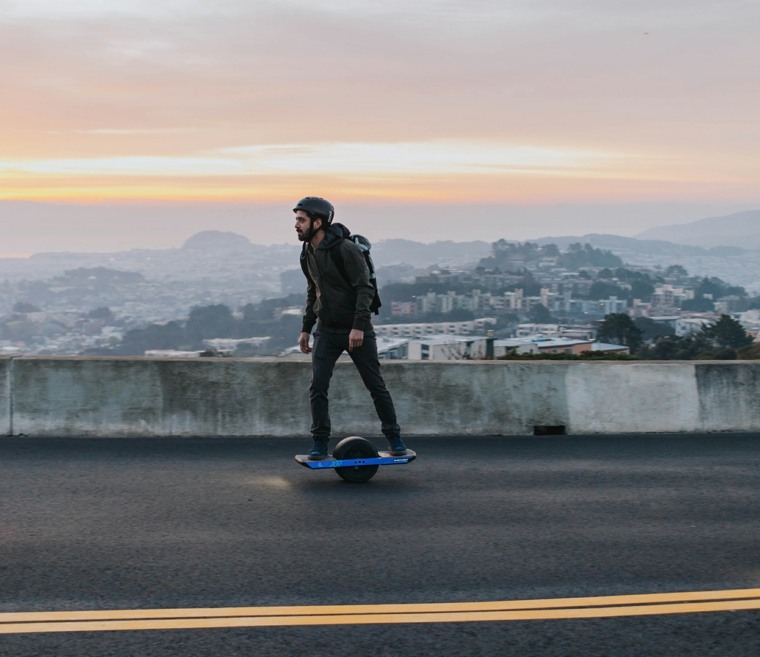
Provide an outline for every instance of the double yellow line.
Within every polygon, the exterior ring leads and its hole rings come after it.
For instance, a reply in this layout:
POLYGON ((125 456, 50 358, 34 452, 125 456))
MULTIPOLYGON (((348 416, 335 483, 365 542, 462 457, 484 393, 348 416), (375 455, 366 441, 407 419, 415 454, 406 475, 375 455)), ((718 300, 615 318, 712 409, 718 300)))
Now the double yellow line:
POLYGON ((760 589, 693 592, 513 601, 411 604, 215 608, 32 612, 0 613, 0 634, 191 629, 287 626, 478 622, 573 619, 735 611, 760 609, 760 589))

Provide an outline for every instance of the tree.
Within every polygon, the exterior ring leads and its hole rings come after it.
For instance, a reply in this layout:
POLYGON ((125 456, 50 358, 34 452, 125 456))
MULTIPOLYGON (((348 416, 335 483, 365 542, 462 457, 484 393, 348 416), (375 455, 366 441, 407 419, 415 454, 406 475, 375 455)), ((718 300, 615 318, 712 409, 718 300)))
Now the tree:
POLYGON ((636 280, 631 283, 630 297, 633 299, 640 299, 647 302, 651 297, 655 290, 654 285, 648 281, 642 280, 636 280))
POLYGON ((704 278, 697 292, 700 293, 711 294, 716 299, 727 296, 736 296, 746 298, 747 294, 746 290, 742 287, 738 286, 732 286, 716 277, 709 278, 711 279, 704 278))
POLYGON ((604 268, 597 273, 597 280, 610 280, 616 277, 612 270, 608 268, 604 268))
POLYGON ((538 324, 551 324, 554 320, 548 308, 542 304, 539 303, 532 306, 529 311, 528 318, 530 322, 538 324))
POLYGON ((110 308, 106 307, 100 307, 92 310, 87 314, 87 317, 92 319, 101 320, 105 322, 111 322, 114 320, 114 316, 110 308))
POLYGON ((753 338, 748 334, 740 323, 727 315, 721 315, 720 319, 714 323, 703 326, 699 333, 707 341, 716 347, 738 349, 752 344, 753 338))
POLYGON ((646 359, 657 360, 691 360, 696 358, 697 346, 694 339, 690 336, 681 337, 673 335, 658 337, 653 346, 649 348, 642 348, 639 352, 639 356, 646 359))
POLYGON ((640 357, 658 360, 733 360, 738 357, 747 358, 754 357, 750 346, 753 341, 740 324, 727 315, 722 315, 717 322, 703 326, 701 330, 692 335, 683 337, 671 336, 658 337, 652 347, 642 349, 639 353, 640 357))
POLYGON ((659 322, 647 317, 637 317, 634 321, 635 326, 642 331, 642 339, 649 342, 654 342, 659 338, 665 336, 671 336, 675 335, 675 331, 668 323, 659 322))
POLYGON ((600 341, 607 342, 614 344, 626 345, 630 348, 631 352, 635 352, 642 343, 642 332, 634 323, 630 316, 624 313, 613 313, 605 316, 597 332, 597 337, 600 341))
POLYGON ((749 360, 753 360, 760 359, 760 343, 752 343, 754 344, 744 347, 740 348, 737 352, 737 357, 741 359, 749 360))
POLYGON ((186 324, 186 332, 189 342, 193 345, 199 346, 204 339, 215 338, 225 338, 234 337, 235 329, 235 321, 229 307, 223 304, 214 305, 192 308, 186 324))
POLYGON ((522 272, 522 277, 519 282, 513 286, 509 286, 510 291, 517 289, 523 289, 524 295, 527 296, 536 296, 540 295, 541 287, 542 287, 541 283, 536 280, 531 272, 526 270, 527 271, 522 272))
POLYGON ((712 312, 715 308, 714 302, 711 298, 702 296, 687 300, 681 302, 680 309, 684 311, 695 312, 712 312))
POLYGON ((682 265, 674 264, 676 265, 670 265, 665 271, 665 275, 668 277, 681 278, 685 278, 689 275, 687 271, 682 265))
POLYGON ((577 270, 583 267, 619 267, 623 265, 622 259, 615 255, 610 251, 596 249, 589 244, 574 243, 569 246, 567 252, 559 257, 557 262, 558 266, 573 270, 577 270))
POLYGON ((119 347, 115 350, 117 354, 128 355, 142 355, 146 350, 155 349, 167 350, 180 348, 185 340, 185 332, 180 322, 172 321, 162 325, 151 324, 144 328, 129 330, 125 335, 119 347))

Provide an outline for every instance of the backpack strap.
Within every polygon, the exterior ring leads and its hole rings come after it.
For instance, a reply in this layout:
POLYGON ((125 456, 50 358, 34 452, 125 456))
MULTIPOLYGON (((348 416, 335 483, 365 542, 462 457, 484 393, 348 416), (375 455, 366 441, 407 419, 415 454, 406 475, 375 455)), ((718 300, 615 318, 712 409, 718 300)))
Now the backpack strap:
POLYGON ((308 279, 310 276, 308 271, 307 254, 307 247, 308 247, 307 243, 303 243, 300 258, 300 262, 301 268, 304 274, 308 279))

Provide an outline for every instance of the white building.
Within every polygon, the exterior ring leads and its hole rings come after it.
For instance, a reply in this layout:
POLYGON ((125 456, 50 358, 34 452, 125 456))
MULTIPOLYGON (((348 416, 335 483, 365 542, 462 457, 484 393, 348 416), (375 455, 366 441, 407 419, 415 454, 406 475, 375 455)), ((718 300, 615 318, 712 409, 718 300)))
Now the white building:
POLYGON ((537 336, 544 337, 560 337, 584 340, 593 340, 596 335, 596 330, 592 325, 568 326, 557 324, 547 324, 523 323, 518 325, 515 335, 516 338, 532 338, 537 336))
POLYGON ((534 335, 524 337, 496 340, 494 344, 494 357, 498 358, 514 351, 518 354, 530 354, 549 353, 577 355, 590 351, 602 351, 629 354, 630 350, 629 346, 595 342, 590 338, 550 337, 543 335, 534 335))
POLYGON ((694 291, 689 288, 678 287, 668 284, 656 286, 650 302, 652 309, 680 307, 683 302, 694 298, 694 291))
POLYGON ((471 335, 477 333, 485 333, 492 326, 496 324, 496 318, 487 317, 469 321, 391 324, 381 324, 374 327, 377 337, 400 338, 420 338, 439 334, 456 335, 471 335))
POLYGON ((713 323, 719 318, 714 315, 707 314, 705 315, 696 315, 678 318, 675 323, 675 332, 678 337, 684 337, 698 332, 705 325, 713 323))
POLYGON ((604 315, 613 314, 621 314, 626 312, 628 305, 626 299, 619 299, 615 296, 612 296, 607 299, 598 301, 600 310, 604 315))
POLYGON ((255 348, 259 348, 267 343, 271 337, 252 337, 240 339, 225 338, 203 339, 203 345, 220 353, 234 353, 239 346, 244 345, 255 348))
POLYGON ((433 335, 426 338, 410 340, 408 344, 408 359, 422 361, 479 360, 485 359, 489 353, 489 342, 493 343, 493 339, 483 336, 433 335))
POLYGON ((738 320, 746 331, 752 335, 753 335, 756 340, 760 337, 760 310, 754 309, 739 314, 738 320))

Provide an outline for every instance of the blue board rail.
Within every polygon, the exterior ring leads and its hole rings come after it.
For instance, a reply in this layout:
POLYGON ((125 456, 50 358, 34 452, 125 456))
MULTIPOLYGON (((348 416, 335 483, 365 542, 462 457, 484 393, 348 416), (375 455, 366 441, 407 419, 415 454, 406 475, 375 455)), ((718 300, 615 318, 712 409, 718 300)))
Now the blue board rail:
POLYGON ((379 452, 377 457, 338 460, 331 456, 319 461, 309 460, 308 455, 296 455, 295 460, 303 466, 313 469, 319 469, 351 467, 406 464, 414 460, 417 456, 415 452, 408 449, 405 455, 394 456, 387 452, 379 452))

